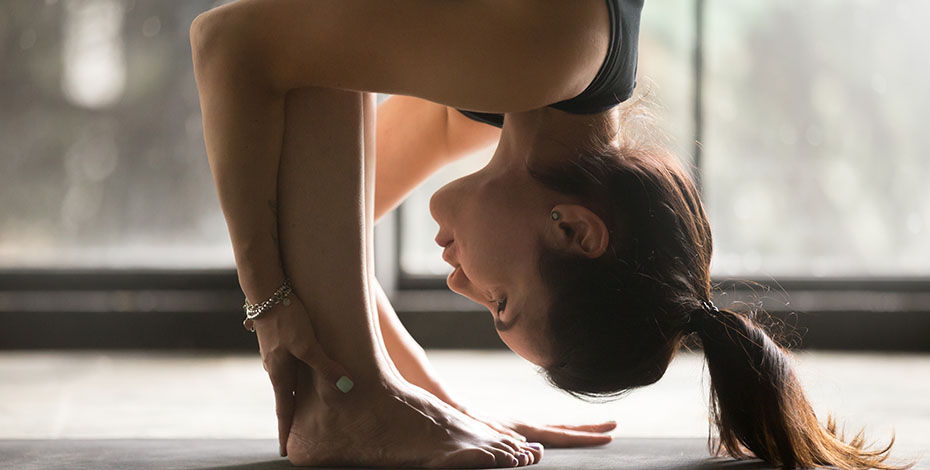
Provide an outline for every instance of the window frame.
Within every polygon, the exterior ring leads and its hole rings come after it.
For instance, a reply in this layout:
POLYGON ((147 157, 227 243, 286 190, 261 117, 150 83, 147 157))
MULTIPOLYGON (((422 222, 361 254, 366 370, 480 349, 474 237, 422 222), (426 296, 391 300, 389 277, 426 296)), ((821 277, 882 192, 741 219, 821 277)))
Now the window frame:
MULTIPOLYGON (((229 351, 258 351, 255 336, 241 327, 243 294, 239 288, 235 269, 173 270, 141 269, 0 270, 0 350, 66 349, 71 350, 101 349, 229 351)), ((764 324, 788 325, 789 333, 781 343, 792 348, 870 351, 930 351, 930 278, 899 278, 800 279, 713 279, 715 304, 740 310, 745 307, 762 308, 767 315, 758 317, 764 324)), ((503 347, 484 308, 444 288, 440 279, 420 279, 414 284, 399 282, 391 297, 399 318, 425 348, 461 348, 494 349, 503 347)))

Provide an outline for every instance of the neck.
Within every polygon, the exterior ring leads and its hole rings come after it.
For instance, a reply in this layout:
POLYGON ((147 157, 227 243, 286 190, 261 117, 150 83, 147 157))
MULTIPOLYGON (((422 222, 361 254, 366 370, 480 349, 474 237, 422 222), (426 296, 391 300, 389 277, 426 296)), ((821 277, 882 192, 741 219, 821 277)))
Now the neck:
POLYGON ((507 154, 519 159, 526 165, 537 165, 556 164, 576 155, 572 150, 584 145, 593 133, 602 133, 605 126, 612 137, 618 132, 618 107, 600 113, 592 114, 573 114, 549 107, 544 107, 522 112, 506 113, 499 144, 507 149, 507 154))

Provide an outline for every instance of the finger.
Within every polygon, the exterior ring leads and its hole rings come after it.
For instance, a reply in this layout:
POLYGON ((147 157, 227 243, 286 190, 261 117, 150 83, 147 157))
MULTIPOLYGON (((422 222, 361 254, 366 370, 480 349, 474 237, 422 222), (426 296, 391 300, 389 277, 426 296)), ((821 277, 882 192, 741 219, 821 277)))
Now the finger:
POLYGON ((490 427, 496 431, 511 437, 512 438, 522 442, 526 442, 526 437, 516 432, 505 424, 489 419, 477 414, 474 414, 466 409, 460 409, 464 414, 473 419, 490 427))
POLYGON ((287 455, 287 443, 292 422, 294 406, 294 397, 293 392, 288 392, 283 390, 275 392, 276 408, 278 423, 279 451, 281 456, 284 457, 287 455))
POLYGON ((555 427, 563 429, 580 431, 595 432, 602 432, 600 433, 611 431, 617 427, 617 422, 608 422, 599 424, 577 425, 553 425, 549 427, 555 427))
POLYGON ((287 361, 276 364, 271 364, 269 372, 275 396, 275 407, 278 424, 279 452, 282 457, 286 456, 287 442, 292 422, 295 403, 294 391, 296 384, 296 364, 292 361, 287 361), (290 366, 284 365, 290 362, 290 366))
POLYGON ((299 359, 306 363, 321 375, 322 379, 331 386, 343 393, 347 393, 353 388, 354 384, 343 366, 330 358, 323 350, 320 344, 314 338, 310 338, 309 341, 304 341, 303 345, 296 348, 292 353, 299 359))
POLYGON ((539 433, 534 436, 534 440, 541 442, 548 447, 585 447, 609 444, 612 440, 612 436, 605 434, 568 430, 552 427, 540 429, 539 433))
POLYGON ((525 442, 526 438, 518 433, 507 427, 497 422, 489 420, 483 420, 478 418, 474 418, 476 419, 485 424, 486 424, 498 432, 518 441, 525 442))

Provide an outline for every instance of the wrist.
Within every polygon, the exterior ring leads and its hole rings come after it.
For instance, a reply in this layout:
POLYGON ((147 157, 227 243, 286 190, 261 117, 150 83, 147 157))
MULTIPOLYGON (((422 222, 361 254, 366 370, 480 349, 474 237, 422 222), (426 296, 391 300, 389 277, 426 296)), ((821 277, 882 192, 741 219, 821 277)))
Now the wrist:
POLYGON ((248 302, 253 304, 261 302, 271 297, 276 290, 284 284, 286 277, 283 271, 279 267, 275 269, 267 267, 261 270, 250 268, 239 268, 238 273, 239 285, 248 302))

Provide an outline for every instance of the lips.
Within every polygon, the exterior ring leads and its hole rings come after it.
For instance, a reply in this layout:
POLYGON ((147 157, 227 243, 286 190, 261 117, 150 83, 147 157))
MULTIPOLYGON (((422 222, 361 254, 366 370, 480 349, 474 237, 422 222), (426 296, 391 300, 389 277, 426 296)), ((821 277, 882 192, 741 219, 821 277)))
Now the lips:
POLYGON ((451 242, 445 246, 442 256, 443 260, 454 267, 458 267, 460 265, 455 258, 451 253, 450 248, 451 242))

